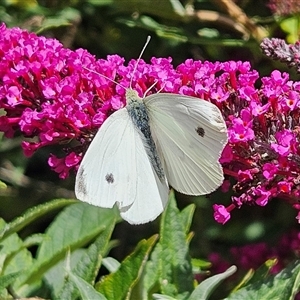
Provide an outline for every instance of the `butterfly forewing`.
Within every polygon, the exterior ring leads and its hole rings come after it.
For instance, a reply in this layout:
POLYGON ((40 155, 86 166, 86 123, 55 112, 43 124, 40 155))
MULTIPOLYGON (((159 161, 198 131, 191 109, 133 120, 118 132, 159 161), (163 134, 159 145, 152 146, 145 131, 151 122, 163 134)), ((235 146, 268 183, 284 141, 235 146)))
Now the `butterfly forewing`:
POLYGON ((221 165, 218 161, 223 149, 227 142, 227 132, 225 123, 220 112, 216 106, 206 101, 192 97, 173 94, 162 93, 152 95, 145 98, 144 102, 147 108, 150 121, 151 132, 157 146, 157 149, 163 159, 163 163, 167 178, 171 186, 178 191, 190 195, 198 195, 207 194, 218 188, 223 183, 223 173, 221 165))

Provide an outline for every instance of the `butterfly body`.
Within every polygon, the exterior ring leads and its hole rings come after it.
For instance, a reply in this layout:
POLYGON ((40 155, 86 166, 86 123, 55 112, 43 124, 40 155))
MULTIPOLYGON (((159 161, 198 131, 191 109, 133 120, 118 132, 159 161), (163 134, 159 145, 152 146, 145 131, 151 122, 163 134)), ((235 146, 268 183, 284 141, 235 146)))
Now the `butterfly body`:
POLYGON ((163 169, 162 164, 157 152, 156 146, 152 137, 147 109, 143 101, 143 99, 138 96, 137 92, 129 88, 126 92, 126 98, 128 102, 126 108, 130 117, 141 137, 146 151, 148 156, 155 171, 161 181, 165 181, 165 175, 163 169))

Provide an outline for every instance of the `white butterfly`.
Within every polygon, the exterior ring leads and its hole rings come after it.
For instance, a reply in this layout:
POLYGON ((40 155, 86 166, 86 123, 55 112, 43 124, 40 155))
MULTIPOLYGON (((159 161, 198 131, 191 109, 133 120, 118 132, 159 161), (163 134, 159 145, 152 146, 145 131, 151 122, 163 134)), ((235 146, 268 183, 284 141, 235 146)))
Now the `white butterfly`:
POLYGON ((218 160, 227 142, 227 131, 225 123, 218 108, 210 102, 193 97, 167 93, 158 93, 142 98, 130 87, 126 92, 127 105, 109 116, 100 128, 89 147, 80 165, 76 178, 75 192, 78 199, 96 206, 111 208, 117 203, 122 218, 133 224, 145 223, 155 219, 163 210, 168 200, 169 184, 176 190, 186 195, 201 195, 210 193, 219 187, 223 181, 223 173, 222 168, 218 160))

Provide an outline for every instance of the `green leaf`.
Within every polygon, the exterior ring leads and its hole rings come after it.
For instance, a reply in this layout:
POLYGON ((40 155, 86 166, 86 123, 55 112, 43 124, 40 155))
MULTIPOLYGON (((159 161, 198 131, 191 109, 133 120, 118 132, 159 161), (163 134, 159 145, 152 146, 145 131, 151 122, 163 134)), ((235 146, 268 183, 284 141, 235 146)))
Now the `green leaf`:
POLYGON ((154 245, 158 237, 159 236, 155 235, 147 240, 143 240, 139 242, 136 248, 133 253, 126 257, 116 272, 109 275, 96 284, 96 289, 110 300, 114 300, 129 299, 132 289, 139 279, 140 279, 141 273, 147 260, 148 256, 154 245))
MULTIPOLYGON (((97 275, 101 264, 101 260, 108 250, 111 236, 116 222, 109 222, 103 232, 101 232, 94 243, 90 245, 87 251, 85 251, 80 260, 73 269, 72 272, 74 275, 78 276, 86 281, 91 284, 94 284, 96 275, 97 275)), ((59 292, 58 299, 68 299, 72 300, 77 298, 78 294, 72 281, 67 281, 63 287, 59 292)))
POLYGON ((46 232, 46 237, 38 249, 36 261, 32 267, 24 276, 23 283, 30 284, 41 279, 44 274, 50 267, 54 266, 57 262, 65 257, 66 253, 69 249, 73 250, 84 246, 92 241, 100 232, 104 230, 107 224, 114 223, 115 217, 115 211, 111 209, 103 209, 95 207, 85 203, 76 203, 64 209, 51 224, 46 232))
POLYGON ((170 194, 168 206, 162 216, 160 230, 160 239, 159 243, 161 247, 159 266, 161 272, 160 283, 162 293, 173 297, 177 297, 177 299, 184 298, 192 292, 193 288, 193 278, 191 260, 189 253, 189 250, 186 233, 190 222, 189 218, 182 217, 181 214, 176 205, 176 202, 173 190, 170 194), (183 223, 184 220, 187 223, 183 223))
POLYGON ((21 9, 25 9, 25 10, 34 8, 34 7, 38 5, 37 1, 35 0, 26 0, 28 1, 20 0, 7 0, 5 1, 7 5, 13 5, 20 8, 21 9))
POLYGON ((183 209, 180 214, 182 219, 182 222, 185 228, 185 234, 188 234, 190 230, 191 222, 192 224, 193 216, 195 211, 196 205, 192 204, 183 209))
POLYGON ((160 230, 160 240, 156 245, 151 255, 151 260, 147 263, 143 280, 143 298, 147 299, 154 291, 160 291, 167 295, 177 299, 185 298, 189 296, 193 289, 193 278, 191 260, 189 253, 189 244, 188 233, 190 229, 193 211, 195 206, 191 205, 186 208, 181 212, 176 208, 176 201, 174 196, 174 192, 171 192, 169 198, 168 206, 162 216, 160 230))
POLYGON ((152 18, 144 15, 137 19, 136 19, 121 17, 120 16, 117 20, 118 22, 124 24, 129 27, 137 27, 145 29, 149 31, 150 30, 154 32, 159 36, 163 38, 166 38, 173 41, 173 42, 180 43, 184 43, 188 41, 188 36, 187 38, 186 34, 182 28, 180 28, 173 26, 167 26, 160 23, 159 23, 152 18))
POLYGON ((165 1, 157 0, 148 1, 142 0, 114 0, 114 7, 118 10, 124 12, 128 12, 132 13, 132 11, 136 11, 138 10, 141 15, 146 14, 157 16, 168 19, 177 20, 182 20, 186 15, 185 9, 179 0, 163 0, 165 1))
POLYGON ((48 238, 44 235, 46 234, 33 234, 31 235, 25 239, 23 243, 26 248, 27 248, 31 247, 35 245, 39 245, 43 242, 45 238, 48 238))
POLYGON ((99 0, 101 1, 97 0, 87 0, 88 3, 94 6, 103 6, 110 5, 112 4, 114 0, 99 0))
POLYGON ((256 270, 250 269, 242 279, 238 285, 236 286, 232 292, 234 292, 242 288, 243 287, 256 282, 260 282, 266 278, 270 271, 273 266, 275 266, 278 260, 276 258, 274 259, 270 259, 268 260, 261 266, 256 270))
POLYGON ((280 22, 280 25, 281 29, 287 33, 287 38, 286 38, 289 43, 295 43, 299 38, 299 16, 297 15, 295 16, 289 17, 280 22))
MULTIPOLYGON (((0 243, 1 248, 0 253, 0 267, 2 275, 6 275, 17 272, 27 270, 32 264, 32 256, 30 252, 26 248, 19 236, 15 233, 10 236, 0 243)), ((4 221, 0 218, 0 228, 4 228, 6 225, 4 221)), ((14 280, 14 287, 18 286, 20 282, 19 278, 14 280)))
POLYGON ((6 288, 15 281, 18 276, 19 276, 21 272, 13 272, 15 273, 11 273, 0 277, 0 291, 1 291, 6 288))
POLYGON ((81 262, 77 264, 77 265, 73 273, 79 276, 90 283, 94 283, 97 272, 100 266, 101 260, 106 253, 108 249, 111 236, 115 226, 115 220, 109 220, 109 222, 106 222, 106 228, 101 232, 99 236, 94 243, 90 245, 86 254, 82 258, 81 262))
POLYGON ((222 281, 230 276, 234 273, 235 273, 237 268, 234 266, 232 266, 224 272, 213 276, 205 280, 199 284, 193 292, 188 299, 189 300, 195 300, 204 299, 202 300, 208 299, 211 294, 222 281))
POLYGON ((206 269, 210 268, 212 264, 206 260, 196 258, 192 258, 192 262, 193 270, 194 268, 197 272, 202 269, 206 269))
POLYGON ((159 288, 159 279, 161 274, 161 270, 159 267, 160 262, 161 258, 160 256, 162 249, 160 243, 157 243, 151 254, 151 259, 147 262, 144 273, 145 273, 143 279, 143 299, 148 299, 149 295, 153 295, 151 294, 155 291, 161 290, 159 288))
POLYGON ((29 209, 22 215, 11 222, 6 224, 1 230, 0 233, 0 241, 1 241, 10 235, 22 229, 27 225, 46 214, 48 214, 50 211, 58 209, 76 202, 78 202, 77 200, 63 199, 58 199, 39 205, 29 209))
POLYGON ((97 300, 106 300, 107 298, 95 290, 93 286, 88 283, 78 276, 75 275, 71 273, 69 273, 70 280, 75 284, 80 293, 81 299, 84 300, 92 300, 90 299, 97 300))
POLYGON ((75 9, 70 7, 66 7, 58 12, 57 14, 50 17, 46 17, 43 21, 41 28, 39 28, 35 33, 40 34, 44 31, 50 30, 54 28, 69 26, 72 24, 72 20, 77 20, 81 18, 80 13, 79 11, 75 9))
POLYGON ((277 300, 294 300, 295 296, 300 290, 300 261, 295 261, 294 263, 290 264, 287 268, 283 269, 280 273, 275 276, 270 276, 260 281, 250 284, 234 293, 230 294, 226 299, 238 300, 241 299, 251 299, 270 300, 268 299, 277 300))
MULTIPOLYGON (((51 299, 55 300, 56 299, 62 299, 66 300, 71 298, 71 294, 78 291, 73 283, 74 282, 70 282, 66 269, 66 259, 62 259, 56 264, 47 271, 44 276, 44 282, 46 286, 51 290, 51 299), (64 292, 64 299, 61 295, 62 291, 64 292)), ((70 253, 69 264, 69 269, 73 272, 75 268, 81 261, 83 257, 86 253, 88 249, 80 248, 70 253)))
POLYGON ((4 182, 0 180, 0 189, 6 189, 7 187, 7 186, 4 182))

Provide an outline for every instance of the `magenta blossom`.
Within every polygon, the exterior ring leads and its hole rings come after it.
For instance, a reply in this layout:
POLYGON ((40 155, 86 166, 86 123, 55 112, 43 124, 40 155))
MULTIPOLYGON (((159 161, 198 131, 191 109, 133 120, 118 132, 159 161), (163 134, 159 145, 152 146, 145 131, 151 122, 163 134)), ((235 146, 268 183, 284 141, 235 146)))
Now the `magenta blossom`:
POLYGON ((66 178, 71 170, 76 170, 95 133, 110 114, 123 107, 126 103, 124 87, 129 87, 131 79, 133 88, 142 96, 151 87, 149 93, 168 92, 193 96, 214 103, 222 112, 228 128, 229 141, 220 160, 227 178, 223 190, 233 189, 232 203, 228 207, 215 204, 215 219, 221 223, 227 222, 230 218, 230 211, 245 204, 265 206, 276 197, 288 201, 296 210, 300 210, 299 200, 300 196, 300 174, 299 124, 300 106, 299 102, 300 92, 299 83, 290 81, 288 74, 275 71, 269 77, 259 78, 258 72, 251 69, 249 62, 215 62, 187 60, 174 69, 171 58, 152 58, 149 64, 141 60, 134 75, 133 70, 137 60, 132 60, 126 65, 123 58, 117 55, 111 55, 104 59, 97 59, 82 48, 75 51, 64 48, 57 40, 40 37, 17 28, 7 29, 5 25, 0 25, 0 107, 7 113, 0 117, 0 129, 8 138, 13 137, 16 132, 21 133, 26 139, 22 144, 25 154, 29 156, 42 147, 63 143, 66 154, 61 157, 50 156, 48 163, 62 178, 66 178), (100 75, 101 74, 117 81, 118 85, 100 75), (235 183, 230 189, 230 181, 235 183))
POLYGON ((293 230, 290 232, 285 234, 278 240, 276 244, 272 246, 262 242, 238 247, 231 247, 229 257, 230 261, 223 260, 219 254, 215 252, 210 253, 209 258, 213 265, 212 270, 213 274, 226 270, 227 265, 235 264, 240 269, 247 271, 250 269, 257 269, 269 259, 276 259, 276 264, 270 269, 271 273, 276 274, 278 273, 292 261, 299 258, 300 254, 300 235, 297 230, 293 230))

